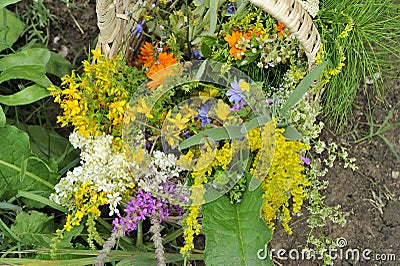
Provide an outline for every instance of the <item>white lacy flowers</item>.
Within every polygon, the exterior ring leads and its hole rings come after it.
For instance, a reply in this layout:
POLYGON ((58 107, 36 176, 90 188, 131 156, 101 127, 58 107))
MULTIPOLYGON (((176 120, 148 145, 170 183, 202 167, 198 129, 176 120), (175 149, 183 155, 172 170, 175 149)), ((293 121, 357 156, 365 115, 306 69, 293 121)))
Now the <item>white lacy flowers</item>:
POLYGON ((122 199, 121 197, 128 187, 132 187, 134 183, 134 172, 139 170, 136 164, 132 162, 127 162, 124 155, 119 152, 115 152, 112 147, 113 136, 108 135, 104 135, 93 138, 94 137, 87 138, 76 133, 72 133, 69 139, 74 148, 80 148, 81 152, 80 156, 81 160, 81 166, 75 167, 73 171, 69 171, 65 177, 61 179, 55 187, 55 193, 51 194, 50 199, 64 206, 68 207, 74 204, 73 200, 74 194, 81 186, 87 182, 96 192, 104 192, 107 196, 107 202, 109 205, 111 216, 114 212, 118 212, 117 206, 122 199))
POLYGON ((74 207, 74 195, 81 186, 86 183, 97 193, 104 192, 107 197, 107 201, 110 211, 109 216, 119 212, 117 207, 128 188, 133 188, 137 184, 146 191, 151 192, 156 192, 163 189, 162 184, 166 181, 178 176, 183 169, 176 166, 177 158, 171 154, 167 155, 160 151, 155 151, 146 164, 139 167, 135 162, 128 162, 125 157, 124 153, 115 151, 112 146, 113 137, 105 134, 101 136, 87 138, 76 133, 71 133, 69 139, 74 148, 81 148, 80 161, 81 165, 68 172, 59 182, 55 187, 55 192, 50 195, 50 199, 59 204, 66 207, 74 207))
POLYGON ((175 177, 178 178, 180 173, 184 169, 176 166, 177 158, 172 154, 167 155, 160 151, 155 151, 148 165, 147 171, 142 175, 136 178, 138 184, 143 190, 147 192, 151 192, 155 193, 163 189, 162 184, 168 180, 170 180, 175 177))
POLYGON ((310 15, 310 16, 314 17, 318 14, 319 8, 319 0, 297 0, 310 15))

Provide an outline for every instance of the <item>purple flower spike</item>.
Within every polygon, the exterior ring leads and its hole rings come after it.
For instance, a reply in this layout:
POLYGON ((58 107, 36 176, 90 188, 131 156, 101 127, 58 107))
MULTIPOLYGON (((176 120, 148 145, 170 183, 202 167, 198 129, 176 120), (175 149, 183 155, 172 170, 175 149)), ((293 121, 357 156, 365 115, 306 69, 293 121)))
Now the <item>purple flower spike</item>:
POLYGON ((118 230, 118 228, 124 228, 125 235, 136 229, 139 221, 144 221, 146 218, 146 216, 154 214, 158 212, 160 215, 160 219, 163 220, 167 219, 169 214, 168 211, 167 203, 160 198, 162 197, 152 197, 151 193, 145 192, 141 189, 139 189, 136 194, 136 198, 131 198, 126 207, 124 211, 126 216, 121 217, 119 213, 117 218, 113 221, 114 229, 113 231, 118 230))
POLYGON ((300 156, 301 160, 305 163, 303 164, 310 165, 311 161, 309 158, 302 156, 300 156))

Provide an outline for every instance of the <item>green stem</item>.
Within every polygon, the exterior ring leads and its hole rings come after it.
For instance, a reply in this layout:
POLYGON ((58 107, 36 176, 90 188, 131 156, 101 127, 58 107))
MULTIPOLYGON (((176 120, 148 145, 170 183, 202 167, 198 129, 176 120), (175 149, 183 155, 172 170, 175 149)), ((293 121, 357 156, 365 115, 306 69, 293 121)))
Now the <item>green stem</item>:
POLYGON ((137 228, 137 237, 136 246, 139 247, 143 246, 143 234, 142 221, 138 221, 137 228))

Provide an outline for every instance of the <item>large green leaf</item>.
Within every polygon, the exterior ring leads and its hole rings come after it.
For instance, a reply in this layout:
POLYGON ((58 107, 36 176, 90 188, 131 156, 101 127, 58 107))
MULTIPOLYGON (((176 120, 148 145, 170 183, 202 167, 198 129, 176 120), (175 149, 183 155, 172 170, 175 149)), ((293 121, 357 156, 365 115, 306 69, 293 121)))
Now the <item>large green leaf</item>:
MULTIPOLYGON (((0 9, 0 51, 1 51, 10 47, 15 43, 24 29, 24 25, 23 24, 13 13, 9 11, 4 9, 0 9), (3 15, 6 14, 6 16, 3 15)), ((5 0, 7 1, 2 0, 0 4, 0 6, 9 4, 14 1, 5 0)))
POLYGON ((32 125, 30 126, 20 128, 28 133, 30 137, 31 147, 32 152, 42 158, 46 158, 50 157, 55 159, 61 163, 68 155, 72 155, 68 158, 72 161, 75 158, 79 157, 79 150, 74 149, 70 143, 67 138, 63 137, 56 132, 48 129, 44 127, 36 125, 32 125))
POLYGON ((50 247, 51 242, 53 237, 52 233, 54 230, 54 225, 53 216, 47 216, 46 214, 33 210, 28 213, 26 212, 22 212, 17 215, 14 223, 11 227, 11 230, 18 236, 21 241, 21 245, 26 245, 32 247, 41 248, 50 247))
POLYGON ((15 66, 7 69, 3 71, 0 75, 0 83, 13 79, 20 79, 29 80, 34 82, 43 87, 47 87, 51 85, 52 84, 50 80, 46 77, 46 70, 45 66, 39 65, 23 65, 21 66, 15 66))
MULTIPOLYGON (((0 149, 0 200, 7 200, 16 195, 18 190, 27 191, 31 191, 44 197, 48 197, 52 190, 58 179, 57 170, 57 164, 54 160, 50 160, 47 164, 32 154, 30 147, 29 138, 26 133, 13 126, 3 124, 0 128, 0 138, 1 142, 0 149)), ((22 199, 28 207, 43 207, 43 204, 27 199, 22 199)))
POLYGON ((243 196, 241 204, 231 204, 228 197, 224 196, 203 206, 203 223, 202 227, 206 237, 205 262, 208 266, 217 265, 255 265, 274 265, 268 258, 264 260, 257 256, 266 252, 265 248, 271 237, 271 231, 266 224, 264 220, 260 218, 262 203, 262 194, 261 185, 257 189, 252 192, 247 191, 243 196))
POLYGON ((70 62, 60 55, 56 53, 52 52, 51 53, 50 59, 48 62, 46 66, 46 72, 57 76, 60 77, 64 76, 66 74, 70 73, 72 67, 70 62))
POLYGON ((1 59, 0 60, 0 72, 5 70, 16 66, 33 65, 37 65, 46 66, 51 58, 51 52, 46 48, 25 48, 19 52, 8 55, 1 59))
POLYGON ((0 9, 2 9, 2 8, 7 6, 8 5, 16 3, 22 1, 20 0, 2 0, 0 3, 0 9))
POLYGON ((10 106, 16 106, 29 104, 37 101, 46 97, 50 96, 49 92, 46 88, 41 86, 37 84, 35 84, 23 89, 23 90, 11 95, 0 95, 0 103, 10 106))

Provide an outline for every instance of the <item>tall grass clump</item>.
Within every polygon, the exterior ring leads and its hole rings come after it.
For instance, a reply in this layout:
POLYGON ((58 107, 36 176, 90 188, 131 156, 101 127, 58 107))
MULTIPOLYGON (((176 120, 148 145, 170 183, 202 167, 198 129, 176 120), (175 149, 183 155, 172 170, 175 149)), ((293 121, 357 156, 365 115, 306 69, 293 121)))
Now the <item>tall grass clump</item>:
POLYGON ((333 76, 331 81, 327 85, 323 98, 324 102, 324 115, 327 121, 332 121, 332 125, 338 132, 345 125, 354 100, 360 85, 365 87, 367 80, 374 76, 373 83, 378 95, 388 88, 381 82, 383 78, 389 78, 399 73, 400 67, 399 59, 400 55, 399 35, 395 30, 400 28, 400 5, 390 0, 327 0, 321 2, 321 9, 316 23, 324 41, 324 49, 334 66, 339 65, 343 60, 345 64, 340 74, 333 76))

